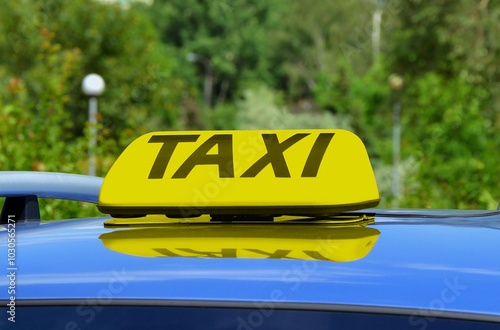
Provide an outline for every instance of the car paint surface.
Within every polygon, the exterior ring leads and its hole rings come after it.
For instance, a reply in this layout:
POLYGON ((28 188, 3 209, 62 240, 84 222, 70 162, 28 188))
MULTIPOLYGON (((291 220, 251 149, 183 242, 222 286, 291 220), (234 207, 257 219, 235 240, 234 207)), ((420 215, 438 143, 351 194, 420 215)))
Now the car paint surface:
MULTIPOLYGON (((16 299, 18 303, 45 300, 95 300, 103 302, 126 300, 148 300, 245 302, 266 303, 276 307, 286 303, 332 305, 374 306, 412 309, 425 315, 426 311, 449 311, 500 316, 499 296, 500 256, 497 249, 500 238, 500 214, 496 212, 475 215, 470 212, 454 212, 449 216, 422 211, 417 215, 411 212, 387 212, 376 216, 375 223, 367 226, 381 232, 378 241, 363 259, 342 263, 314 260, 209 258, 149 258, 119 253, 106 248, 100 238, 102 234, 120 230, 135 230, 119 228, 104 228, 103 223, 109 217, 44 223, 18 223, 16 228, 17 246, 17 286, 16 299)), ((6 230, 0 232, 0 250, 6 250, 6 230)), ((9 299, 6 289, 1 291, 0 299, 3 303, 9 299)), ((6 288, 9 279, 4 275, 0 280, 0 287, 6 288)), ((286 230, 288 224, 273 224, 286 230)))

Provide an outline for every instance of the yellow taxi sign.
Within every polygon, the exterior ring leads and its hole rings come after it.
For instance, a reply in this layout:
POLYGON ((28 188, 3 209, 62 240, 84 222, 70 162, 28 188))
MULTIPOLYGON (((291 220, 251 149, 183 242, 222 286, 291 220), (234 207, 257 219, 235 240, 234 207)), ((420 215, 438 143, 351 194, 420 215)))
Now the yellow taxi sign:
POLYGON ((224 224, 172 224, 168 226, 120 230, 103 234, 99 237, 105 247, 113 251, 125 254, 143 257, 180 257, 203 258, 247 258, 317 260, 321 261, 346 262, 358 260, 366 256, 372 249, 381 233, 376 229, 363 226, 315 225, 308 224, 301 225, 245 224, 232 225, 224 224))
POLYGON ((102 212, 117 215, 165 214, 178 217, 185 217, 207 214, 217 215, 260 214, 270 215, 291 214, 313 215, 318 214, 330 214, 376 206, 379 201, 379 195, 373 171, 364 145, 356 135, 344 130, 333 130, 224 131, 156 132, 145 134, 130 144, 117 160, 105 178, 100 192, 98 207, 102 212))

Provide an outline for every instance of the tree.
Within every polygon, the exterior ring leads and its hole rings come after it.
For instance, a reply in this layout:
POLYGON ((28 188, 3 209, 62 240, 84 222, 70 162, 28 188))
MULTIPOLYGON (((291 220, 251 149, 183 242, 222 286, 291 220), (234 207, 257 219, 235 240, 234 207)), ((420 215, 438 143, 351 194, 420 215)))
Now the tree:
POLYGON ((491 202, 492 196, 500 196, 500 189, 497 183, 500 172, 494 155, 500 146, 500 141, 492 125, 486 120, 483 113, 484 101, 475 94, 475 89, 460 78, 447 79, 433 72, 421 77, 409 88, 405 110, 405 141, 406 147, 403 151, 406 157, 415 156, 420 165, 417 175, 413 179, 416 183, 413 190, 407 192, 406 201, 410 207, 427 206, 442 208, 478 208, 495 207, 498 201, 491 202))
POLYGON ((498 79, 500 54, 500 44, 497 40, 499 6, 487 0, 473 3, 469 1, 431 1, 424 0, 402 2, 399 13, 399 27, 392 35, 390 47, 391 53, 390 61, 393 71, 404 75, 407 87, 403 97, 403 120, 405 124, 403 138, 403 153, 408 157, 416 157, 419 170, 413 179, 412 190, 407 192, 406 205, 448 208, 466 207, 473 208, 494 207, 495 199, 491 196, 499 196, 500 192, 496 181, 500 174, 492 156, 500 146, 500 139, 496 133, 500 123, 500 104, 494 92, 495 88, 494 80, 498 79))
POLYGON ((173 60, 166 54, 155 30, 149 19, 142 11, 126 10, 117 5, 105 5, 97 2, 80 0, 68 2, 55 0, 44 2, 27 0, 22 3, 2 0, 1 4, 4 9, 0 15, 0 30, 6 38, 0 39, 1 63, 7 75, 21 79, 25 85, 29 98, 35 102, 33 106, 26 110, 32 112, 33 117, 43 120, 43 112, 38 116, 36 110, 41 108, 37 103, 48 88, 47 84, 51 83, 50 57, 44 58, 39 49, 52 48, 54 52, 72 52, 79 53, 79 60, 67 72, 61 91, 65 96, 64 111, 69 114, 70 122, 66 126, 68 138, 82 136, 87 118, 87 100, 81 91, 81 79, 92 71, 100 74, 106 79, 107 89, 100 101, 100 110, 103 127, 102 133, 108 138, 118 141, 117 147, 123 147, 136 134, 129 131, 174 127, 177 123, 177 105, 183 93, 183 82, 171 77, 171 69, 174 64, 173 60))
MULTIPOLYGON (((116 5, 105 5, 97 2, 80 0, 67 2, 58 0, 40 1, 28 0, 17 2, 0 0, 0 81, 5 88, 0 89, 0 117, 2 124, 0 131, 0 162, 3 170, 29 170, 86 173, 87 145, 85 136, 87 116, 87 100, 81 91, 81 80, 87 73, 97 72, 106 78, 107 90, 100 100, 100 108, 98 144, 98 175, 103 175, 126 144, 146 130, 173 128, 177 125, 177 104, 183 93, 183 82, 171 77, 172 59, 167 56, 155 30, 148 17, 141 11, 125 10, 116 5)), ((64 211, 67 217, 96 214, 82 206, 60 207, 62 202, 54 202, 43 205, 42 216, 56 218, 64 211)))
MULTIPOLYGON (((363 0, 342 2, 328 2, 299 0, 291 3, 288 15, 284 16, 283 29, 280 40, 281 60, 283 64, 284 84, 293 100, 311 96, 312 92, 324 77, 338 74, 346 64, 355 69, 356 74, 364 74, 372 64, 371 57, 372 50, 371 45, 371 12, 373 5, 372 1, 363 0)), ((323 102, 323 106, 333 106, 333 104, 327 104, 323 102)))
POLYGON ((226 100, 231 100, 243 86, 254 81, 262 82, 272 85, 274 77, 272 63, 275 49, 273 45, 273 33, 279 26, 284 4, 279 0, 268 1, 262 0, 253 1, 243 0, 216 2, 197 0, 176 0, 172 1, 156 0, 149 9, 157 27, 161 32, 163 42, 169 47, 173 47, 176 51, 179 63, 186 63, 193 62, 199 77, 195 80, 191 69, 186 69, 187 64, 181 66, 183 72, 177 72, 181 76, 186 77, 191 83, 199 86, 204 85, 204 100, 206 105, 211 106, 226 100))

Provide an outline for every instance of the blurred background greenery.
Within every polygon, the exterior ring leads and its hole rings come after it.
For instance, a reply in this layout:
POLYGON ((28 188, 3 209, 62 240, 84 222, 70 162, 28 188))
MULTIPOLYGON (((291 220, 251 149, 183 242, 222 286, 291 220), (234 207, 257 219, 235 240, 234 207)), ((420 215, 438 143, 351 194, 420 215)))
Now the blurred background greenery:
MULTIPOLYGON (((319 128, 344 128, 356 132, 367 145, 382 196, 383 207, 495 209, 500 198, 500 169, 498 165, 500 146, 500 2, 485 0, 355 0, 351 1, 287 0, 156 0, 152 1, 30 0, 0 1, 0 169, 86 173, 89 134, 88 99, 81 91, 82 78, 89 73, 98 73, 106 80, 106 90, 99 100, 97 163, 97 174, 103 176, 126 145, 142 133, 154 130, 319 128), (401 123, 401 148, 395 146, 394 129, 401 123)), ((42 212, 44 218, 71 217, 97 214, 94 207, 58 201, 43 203, 42 212)))

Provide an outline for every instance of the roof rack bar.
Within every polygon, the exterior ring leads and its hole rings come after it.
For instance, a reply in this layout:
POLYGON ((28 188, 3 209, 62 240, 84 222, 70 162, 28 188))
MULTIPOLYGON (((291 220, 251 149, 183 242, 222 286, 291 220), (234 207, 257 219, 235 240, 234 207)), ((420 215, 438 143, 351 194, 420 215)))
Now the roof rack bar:
POLYGON ((103 179, 99 177, 81 175, 50 172, 40 172, 0 171, 0 197, 6 197, 0 216, 0 224, 5 224, 12 220, 16 222, 27 221, 40 221, 40 214, 38 198, 44 198, 61 199, 92 203, 97 204, 99 192, 102 184, 103 179))
POLYGON ((71 200, 97 204, 99 192, 102 184, 103 179, 98 177, 82 175, 51 172, 34 172, 12 171, 0 171, 0 197, 15 197, 33 195, 42 198, 49 198, 71 200))

